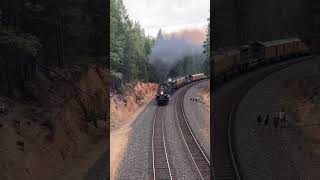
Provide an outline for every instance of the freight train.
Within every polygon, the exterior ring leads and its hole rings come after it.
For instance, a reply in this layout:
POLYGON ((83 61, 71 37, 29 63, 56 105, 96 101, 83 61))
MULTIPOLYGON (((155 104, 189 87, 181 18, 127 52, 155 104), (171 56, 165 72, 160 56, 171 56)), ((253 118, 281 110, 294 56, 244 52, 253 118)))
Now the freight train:
MULTIPOLYGON (((306 44, 302 40, 298 38, 286 38, 288 39, 283 39, 272 41, 263 42, 259 41, 251 42, 245 45, 239 46, 241 47, 220 49, 214 52, 212 57, 214 61, 214 70, 213 77, 214 83, 218 84, 235 75, 255 68, 259 66, 272 63, 277 62, 295 57, 299 57, 309 55, 310 51, 306 44)), ((195 81, 207 78, 203 73, 181 77, 170 81, 167 81, 159 85, 158 92, 156 98, 158 105, 164 105, 168 103, 170 98, 170 94, 179 88, 185 85, 195 81)))
POLYGON ((237 48, 221 49, 214 51, 213 55, 214 65, 214 75, 213 73, 215 83, 223 82, 228 78, 236 74, 250 70, 258 66, 267 64, 283 60, 306 55, 310 54, 310 50, 302 40, 298 38, 289 38, 287 39, 283 39, 272 41, 265 42, 255 41, 237 48))
POLYGON ((171 94, 173 94, 173 92, 183 86, 196 81, 202 80, 207 78, 207 77, 204 73, 201 73, 197 74, 189 75, 177 78, 172 80, 173 79, 168 79, 168 80, 162 83, 158 86, 158 88, 156 96, 156 100, 159 106, 168 104, 170 97, 171 94))

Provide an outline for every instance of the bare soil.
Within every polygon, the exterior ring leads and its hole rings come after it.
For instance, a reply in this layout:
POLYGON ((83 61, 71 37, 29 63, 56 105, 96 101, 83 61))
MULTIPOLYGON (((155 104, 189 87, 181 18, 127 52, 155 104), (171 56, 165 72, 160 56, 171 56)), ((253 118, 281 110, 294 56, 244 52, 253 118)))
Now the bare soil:
POLYGON ((92 117, 91 120, 84 116, 84 108, 89 112, 107 112, 108 108, 107 102, 108 72, 105 68, 91 67, 70 66, 63 69, 55 68, 56 73, 50 73, 50 78, 42 76, 43 81, 41 86, 44 90, 40 92, 37 86, 29 91, 35 94, 37 98, 42 97, 37 101, 32 99, 26 100, 21 100, 2 96, 0 99, 0 104, 5 104, 6 110, 3 125, 0 129, 0 179, 4 180, 19 179, 39 180, 46 179, 50 180, 59 179, 81 179, 84 174, 92 165, 105 149, 107 134, 107 122, 99 116, 92 117), (99 104, 93 97, 101 99, 101 103, 99 104), (83 110, 79 105, 80 100, 84 105, 83 110), (92 118, 95 120, 97 127, 95 126, 92 118))

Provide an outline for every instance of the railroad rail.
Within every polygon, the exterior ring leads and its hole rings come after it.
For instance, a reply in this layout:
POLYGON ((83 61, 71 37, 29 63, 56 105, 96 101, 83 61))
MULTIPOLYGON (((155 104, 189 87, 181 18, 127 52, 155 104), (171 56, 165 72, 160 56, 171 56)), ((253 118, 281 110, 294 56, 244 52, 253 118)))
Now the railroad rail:
POLYGON ((184 110, 183 105, 184 96, 188 88, 184 88, 176 97, 175 106, 176 119, 178 123, 180 133, 181 133, 183 141, 195 167, 198 173, 199 177, 203 180, 211 179, 210 178, 210 162, 203 150, 199 144, 192 131, 186 118, 184 110))
POLYGON ((231 112, 229 116, 229 122, 228 133, 228 137, 229 147, 230 151, 229 151, 232 162, 232 165, 234 169, 234 174, 237 180, 240 180, 241 179, 239 170, 237 164, 235 156, 234 147, 232 145, 232 131, 233 133, 232 126, 232 119, 235 113, 236 107, 238 105, 233 105, 231 112))
POLYGON ((172 180, 173 178, 171 171, 170 163, 169 163, 167 150, 165 138, 165 130, 163 124, 164 115, 166 106, 161 106, 163 107, 158 107, 155 113, 153 121, 152 143, 152 154, 153 174, 153 180, 160 179, 172 180))

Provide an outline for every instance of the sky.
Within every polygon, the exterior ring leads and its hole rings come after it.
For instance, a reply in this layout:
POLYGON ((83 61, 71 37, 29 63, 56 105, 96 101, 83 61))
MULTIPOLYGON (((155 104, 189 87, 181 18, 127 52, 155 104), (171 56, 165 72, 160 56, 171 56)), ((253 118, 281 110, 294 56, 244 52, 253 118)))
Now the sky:
POLYGON ((210 0, 123 0, 130 18, 130 19, 134 21, 138 21, 144 29, 146 34, 151 36, 156 37, 160 27, 164 33, 170 33, 178 31, 182 31, 188 29, 202 29, 206 28, 208 23, 207 19, 210 15, 210 0))
POLYGON ((205 27, 198 29, 200 28, 189 28, 181 30, 176 31, 171 33, 168 33, 164 34, 164 36, 170 38, 174 36, 175 37, 185 39, 187 43, 202 45, 206 38, 207 31, 207 27, 205 25, 205 27))

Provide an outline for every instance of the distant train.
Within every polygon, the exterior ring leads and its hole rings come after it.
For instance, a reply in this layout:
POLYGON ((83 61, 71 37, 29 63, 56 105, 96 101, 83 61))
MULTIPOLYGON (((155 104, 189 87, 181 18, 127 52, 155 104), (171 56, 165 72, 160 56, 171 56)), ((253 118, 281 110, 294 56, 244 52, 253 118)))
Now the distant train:
POLYGON ((290 38, 286 39, 283 39, 272 41, 265 42, 255 41, 237 48, 223 49, 214 52, 213 58, 214 60, 214 80, 220 82, 218 81, 223 81, 227 78, 235 74, 250 70, 260 65, 266 64, 287 59, 294 57, 304 56, 305 55, 310 54, 309 48, 306 45, 301 39, 297 38, 290 38))
POLYGON ((177 78, 172 80, 173 79, 170 79, 159 85, 158 88, 156 96, 156 100, 159 106, 160 105, 164 105, 168 104, 170 97, 171 94, 177 89, 192 82, 198 81, 204 79, 208 78, 207 77, 204 73, 201 73, 197 74, 189 75, 177 78))
MULTIPOLYGON (((214 52, 212 57, 214 61, 214 69, 213 78, 215 83, 223 82, 229 77, 239 73, 248 71, 258 66, 288 59, 295 57, 299 57, 309 55, 310 51, 306 44, 302 40, 298 38, 286 38, 288 39, 283 39, 272 41, 263 42, 257 41, 244 45, 240 47, 224 49, 220 49, 214 52)), ((185 85, 195 81, 207 78, 203 73, 195 74, 182 77, 171 80, 171 79, 159 85, 158 90, 156 97, 156 101, 158 102, 158 105, 165 105, 169 102, 170 96, 175 90, 185 85)))

